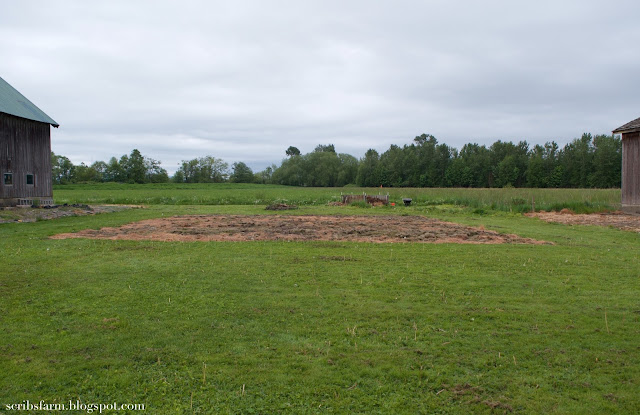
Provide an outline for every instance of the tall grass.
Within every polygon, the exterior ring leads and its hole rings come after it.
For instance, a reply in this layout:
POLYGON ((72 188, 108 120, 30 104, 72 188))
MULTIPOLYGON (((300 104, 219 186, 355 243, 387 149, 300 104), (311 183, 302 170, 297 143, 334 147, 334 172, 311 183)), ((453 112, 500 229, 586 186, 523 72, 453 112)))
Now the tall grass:
POLYGON ((453 205, 473 208, 517 212, 527 212, 533 210, 559 210, 567 208, 577 212, 591 212, 617 209, 620 205, 620 189, 551 189, 505 188, 479 189, 456 188, 308 188, 271 185, 239 184, 146 184, 142 185, 105 183, 103 184, 82 184, 58 186, 54 188, 55 203, 179 205, 265 205, 275 203, 284 203, 300 205, 322 205, 340 200, 341 193, 389 194, 391 202, 400 203, 402 198, 412 198, 413 205, 453 205))

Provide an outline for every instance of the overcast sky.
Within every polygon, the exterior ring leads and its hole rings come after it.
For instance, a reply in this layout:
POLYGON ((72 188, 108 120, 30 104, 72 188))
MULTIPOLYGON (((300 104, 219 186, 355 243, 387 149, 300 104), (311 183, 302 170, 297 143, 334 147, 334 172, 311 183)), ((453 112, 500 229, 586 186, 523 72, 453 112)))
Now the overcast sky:
POLYGON ((242 160, 257 171, 272 163, 279 164, 290 144, 307 153, 318 144, 335 144, 337 151, 361 157, 369 147, 382 152, 392 144, 405 145, 422 132, 435 135, 440 142, 459 148, 468 141, 488 145, 497 140, 527 140, 531 145, 553 140, 562 145, 585 132, 604 133, 640 116, 640 24, 640 3, 636 0, 434 1, 303 1, 139 1, 62 1, 0 0, 0 75, 61 125, 52 131, 52 151, 69 157, 75 163, 106 160, 138 148, 143 154, 159 160, 172 173, 180 161, 210 154, 231 163, 242 160))

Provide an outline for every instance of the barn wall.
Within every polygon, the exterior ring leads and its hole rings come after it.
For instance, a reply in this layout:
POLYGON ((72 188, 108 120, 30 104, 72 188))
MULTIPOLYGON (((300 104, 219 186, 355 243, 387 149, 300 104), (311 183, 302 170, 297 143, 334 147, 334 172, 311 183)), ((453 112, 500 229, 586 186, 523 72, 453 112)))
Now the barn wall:
POLYGON ((623 160, 622 165, 622 205, 635 206, 640 209, 640 132, 628 133, 622 135, 623 160))
POLYGON ((15 205, 20 198, 31 199, 52 199, 51 157, 50 128, 49 124, 29 120, 2 113, 0 113, 0 205, 15 205), (4 173, 13 173, 13 185, 4 185, 4 173), (27 185, 27 174, 34 174, 34 185, 27 185))

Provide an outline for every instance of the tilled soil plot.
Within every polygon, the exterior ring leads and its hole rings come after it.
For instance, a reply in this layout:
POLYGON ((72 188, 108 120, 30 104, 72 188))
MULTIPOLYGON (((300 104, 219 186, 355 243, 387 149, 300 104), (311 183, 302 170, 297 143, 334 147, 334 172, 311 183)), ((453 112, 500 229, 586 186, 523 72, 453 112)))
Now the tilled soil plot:
POLYGON ((564 212, 539 212, 526 214, 526 216, 532 217, 536 217, 548 222, 553 222, 574 225, 588 225, 609 226, 629 231, 640 232, 640 215, 632 215, 619 212, 614 212, 591 214, 574 214, 570 212, 564 212))
POLYGON ((103 228, 99 230, 84 230, 79 232, 55 235, 53 239, 82 238, 125 240, 181 241, 250 241, 254 240, 323 241, 386 242, 458 243, 481 244, 549 244, 547 242, 524 238, 511 234, 502 234, 481 228, 470 227, 418 216, 302 216, 280 215, 192 215, 139 221, 116 228, 103 228))

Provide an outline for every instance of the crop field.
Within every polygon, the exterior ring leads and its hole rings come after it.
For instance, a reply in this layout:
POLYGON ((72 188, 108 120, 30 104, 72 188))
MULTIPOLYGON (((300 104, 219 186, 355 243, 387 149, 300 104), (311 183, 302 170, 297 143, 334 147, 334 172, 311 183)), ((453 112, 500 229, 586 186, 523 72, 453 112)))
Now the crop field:
POLYGON ((640 411, 640 232, 612 227, 549 222, 520 213, 531 210, 532 197, 537 209, 572 208, 584 212, 616 209, 620 190, 462 189, 314 189, 227 184, 219 185, 74 185, 54 190, 55 203, 145 205, 135 208, 31 222, 0 223, 0 408, 23 402, 143 403, 150 414, 271 413, 451 413, 455 414, 550 413, 568 414, 589 413, 631 414, 640 411), (329 206, 343 193, 389 192, 396 207, 329 206), (271 202, 298 204, 297 210, 269 212, 264 207, 271 202), (402 196, 415 199, 410 207, 401 206, 402 196), (374 236, 366 242, 346 235, 374 236), (441 233, 458 240, 435 240, 441 233))

